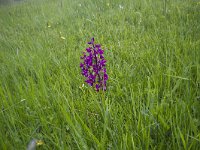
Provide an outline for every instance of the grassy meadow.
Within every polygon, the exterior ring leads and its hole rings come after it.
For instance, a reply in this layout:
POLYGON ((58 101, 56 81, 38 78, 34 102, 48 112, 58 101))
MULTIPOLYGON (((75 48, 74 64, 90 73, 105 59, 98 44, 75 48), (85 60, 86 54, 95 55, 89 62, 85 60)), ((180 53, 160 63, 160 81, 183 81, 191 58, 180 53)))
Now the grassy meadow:
POLYGON ((31 0, 0 5, 0 150, 19 150, 26 149, 28 142, 35 138, 44 142, 36 148, 45 150, 56 149, 76 149, 139 150, 157 149, 162 150, 200 150, 200 1, 196 0, 31 0), (109 77, 106 91, 99 93, 84 83, 84 79, 79 66, 82 51, 87 47, 87 43, 92 37, 104 47, 107 64, 107 72, 109 77))

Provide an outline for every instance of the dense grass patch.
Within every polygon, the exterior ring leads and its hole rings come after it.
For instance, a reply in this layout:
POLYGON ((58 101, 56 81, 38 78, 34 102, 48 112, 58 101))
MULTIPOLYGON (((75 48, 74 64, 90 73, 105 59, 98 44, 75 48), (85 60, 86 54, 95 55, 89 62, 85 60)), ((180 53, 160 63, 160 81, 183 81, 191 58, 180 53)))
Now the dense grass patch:
POLYGON ((42 140, 45 144, 38 148, 43 149, 176 149, 200 149, 200 18, 200 3, 196 1, 184 0, 175 0, 171 1, 165 0, 103 0, 99 1, 87 0, 42 0, 44 1, 35 0, 0 6, 0 139, 0 149, 24 149, 29 141, 34 138, 42 140), (104 47, 106 52, 105 56, 107 60, 107 69, 109 77, 107 91, 98 93, 86 85, 82 87, 84 81, 81 75, 79 66, 81 53, 92 36, 104 47))

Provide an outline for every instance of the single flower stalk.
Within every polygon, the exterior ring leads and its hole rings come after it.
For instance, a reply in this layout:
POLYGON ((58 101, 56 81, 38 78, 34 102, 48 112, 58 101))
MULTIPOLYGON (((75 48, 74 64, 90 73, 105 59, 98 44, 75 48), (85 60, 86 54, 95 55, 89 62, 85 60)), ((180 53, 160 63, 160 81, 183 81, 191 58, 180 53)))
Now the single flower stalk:
POLYGON ((80 63, 80 67, 82 71, 82 75, 86 78, 85 82, 89 85, 92 86, 98 93, 100 90, 105 91, 106 89, 106 83, 108 79, 108 76, 106 72, 106 61, 104 58, 104 50, 102 49, 100 44, 96 44, 94 43, 94 39, 93 37, 89 43, 88 41, 89 46, 88 49, 87 47, 83 53, 83 57, 82 55, 81 60, 84 61, 80 63))

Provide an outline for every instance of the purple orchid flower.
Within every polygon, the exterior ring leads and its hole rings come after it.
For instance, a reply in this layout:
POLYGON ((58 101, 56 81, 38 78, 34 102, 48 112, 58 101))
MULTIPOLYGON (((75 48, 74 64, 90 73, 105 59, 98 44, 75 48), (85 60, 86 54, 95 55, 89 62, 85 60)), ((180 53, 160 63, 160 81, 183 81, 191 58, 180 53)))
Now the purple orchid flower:
POLYGON ((89 47, 83 52, 83 56, 80 58, 84 61, 80 63, 80 67, 82 71, 82 75, 86 78, 85 82, 89 85, 93 87, 97 91, 103 90, 104 92, 106 89, 106 83, 108 79, 108 76, 106 72, 106 61, 104 58, 104 50, 102 49, 100 44, 96 44, 94 43, 94 39, 93 37, 89 43, 88 41, 89 47))

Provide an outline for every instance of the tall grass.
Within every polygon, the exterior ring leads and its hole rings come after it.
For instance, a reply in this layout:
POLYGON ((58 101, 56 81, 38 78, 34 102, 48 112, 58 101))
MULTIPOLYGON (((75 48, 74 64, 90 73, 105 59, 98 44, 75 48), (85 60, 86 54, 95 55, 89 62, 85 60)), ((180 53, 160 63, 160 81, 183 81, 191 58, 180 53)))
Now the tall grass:
POLYGON ((159 0, 103 0, 99 1, 87 0, 66 1, 46 0, 34 0, 12 5, 0 6, 0 139, 0 149, 24 149, 29 141, 34 138, 42 140, 45 144, 38 148, 43 149, 171 149, 192 149, 200 149, 200 19, 200 3, 196 1, 184 0, 163 1, 159 0), (106 93, 97 93, 86 85, 82 87, 84 81, 80 73, 79 65, 81 52, 86 46, 87 41, 93 36, 106 49, 107 69, 109 77, 106 93))

